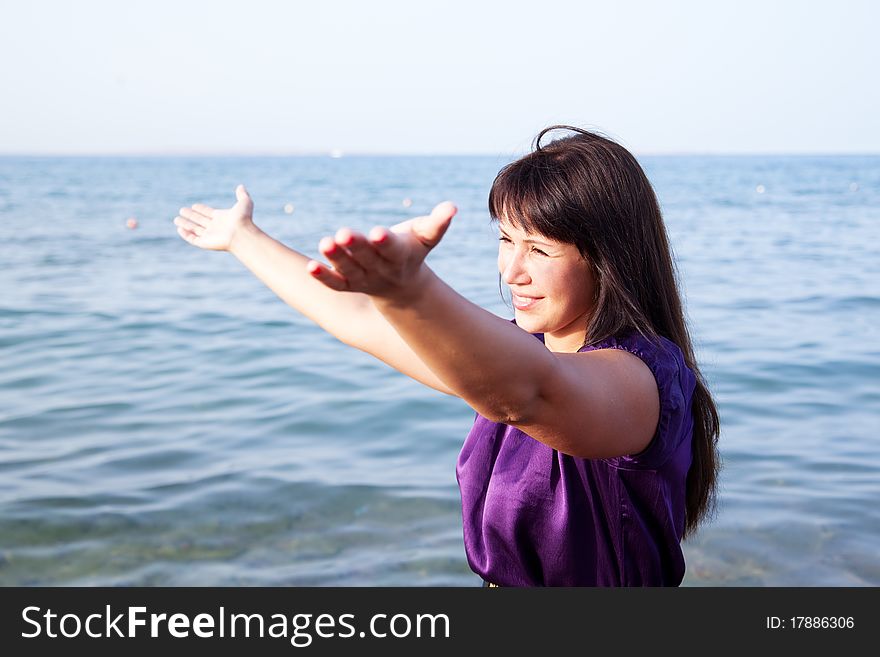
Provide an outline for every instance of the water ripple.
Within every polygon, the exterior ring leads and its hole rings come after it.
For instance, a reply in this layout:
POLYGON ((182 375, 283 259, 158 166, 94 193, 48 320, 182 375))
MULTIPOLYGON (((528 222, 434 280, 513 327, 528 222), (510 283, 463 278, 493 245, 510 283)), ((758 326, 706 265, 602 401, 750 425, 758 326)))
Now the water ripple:
MULTIPOLYGON (((6 246, 0 329, 0 585, 476 585, 464 557, 454 463, 474 414, 463 402, 424 388, 333 339, 286 306, 227 254, 198 251, 178 239, 169 220, 181 205, 202 201, 220 205, 239 179, 253 180, 261 226, 314 257, 318 237, 344 224, 360 229, 409 217, 403 197, 419 209, 448 196, 459 201, 460 216, 431 258, 431 266, 455 288, 491 311, 510 316, 498 293, 497 243, 488 222, 484 196, 503 161, 498 158, 97 158, 0 159, 0 201, 0 238, 6 246), (286 203, 296 203, 296 220, 283 213, 286 203), (137 231, 125 228, 125 217, 141 221, 137 231)), ((880 157, 648 157, 644 161, 664 208, 701 364, 721 410, 723 467, 718 517, 685 544, 687 585, 880 585, 877 557, 880 381, 880 271, 874 247, 880 209, 880 157)))

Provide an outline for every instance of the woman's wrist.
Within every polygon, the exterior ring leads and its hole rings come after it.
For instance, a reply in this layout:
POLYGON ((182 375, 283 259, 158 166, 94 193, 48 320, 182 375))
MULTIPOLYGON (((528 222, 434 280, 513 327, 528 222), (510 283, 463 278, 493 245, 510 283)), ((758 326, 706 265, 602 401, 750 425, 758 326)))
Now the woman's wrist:
POLYGON ((227 251, 238 257, 243 249, 256 238, 260 236, 263 232, 251 219, 243 224, 232 233, 227 251))

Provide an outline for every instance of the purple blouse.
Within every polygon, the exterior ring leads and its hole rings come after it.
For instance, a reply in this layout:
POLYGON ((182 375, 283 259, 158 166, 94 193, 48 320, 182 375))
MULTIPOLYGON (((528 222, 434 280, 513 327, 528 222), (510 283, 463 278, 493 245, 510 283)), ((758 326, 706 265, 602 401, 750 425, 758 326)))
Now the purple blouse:
POLYGON ((659 346, 636 332, 579 349, 583 352, 603 348, 625 349, 642 359, 654 374, 659 391, 660 415, 657 431, 646 449, 640 454, 603 459, 584 459, 560 453, 512 426, 492 422, 478 414, 461 450, 456 470, 462 501, 464 543, 470 568, 485 580, 504 586, 678 586, 684 577, 685 565, 680 543, 685 523, 685 479, 690 465, 693 422, 691 414, 692 397, 696 381, 677 345, 663 337, 659 346))

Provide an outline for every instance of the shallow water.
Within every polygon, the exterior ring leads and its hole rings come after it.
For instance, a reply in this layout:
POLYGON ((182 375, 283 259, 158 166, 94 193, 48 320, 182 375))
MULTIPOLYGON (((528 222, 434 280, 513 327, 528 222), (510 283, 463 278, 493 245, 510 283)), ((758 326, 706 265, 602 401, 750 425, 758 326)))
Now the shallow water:
MULTIPOLYGON (((279 301, 229 255, 199 251, 179 239, 171 222, 179 207, 198 201, 229 206, 236 183, 245 182, 255 200, 257 221, 268 233, 314 256, 318 239, 342 225, 365 229, 415 216, 448 197, 460 211, 429 263, 459 292, 500 316, 512 316, 498 293, 494 238, 485 208, 488 188, 503 160, 491 158, 345 158, 0 158, 0 585, 477 585, 464 557, 454 463, 474 415, 464 403, 423 387, 330 337, 279 301), (141 222, 136 231, 124 227, 130 215, 141 222)), ((684 585, 880 586, 880 340, 880 258, 880 157, 643 157, 661 202, 676 256, 698 356, 720 407, 724 464, 717 517, 684 545, 688 567, 684 585)))

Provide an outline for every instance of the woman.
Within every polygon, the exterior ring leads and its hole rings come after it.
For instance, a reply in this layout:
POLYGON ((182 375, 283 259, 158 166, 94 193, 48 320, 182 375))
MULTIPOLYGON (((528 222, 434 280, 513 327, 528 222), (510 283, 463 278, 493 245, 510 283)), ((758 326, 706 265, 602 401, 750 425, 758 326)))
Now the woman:
POLYGON ((240 185, 234 207, 220 211, 197 203, 174 219, 181 237, 200 248, 228 250, 286 302, 345 343, 364 351, 428 386, 464 399, 478 414, 456 465, 463 506, 464 539, 469 565, 487 584, 505 586, 651 586, 680 584, 686 569, 680 545, 713 511, 718 470, 718 415, 694 358, 657 199, 640 165, 625 148, 597 134, 566 126, 554 126, 539 133, 534 151, 500 170, 489 195, 489 210, 500 231, 498 270, 513 294, 514 321, 503 320, 460 297, 425 265, 425 256, 441 239, 457 209, 449 202, 440 204, 428 215, 363 235, 345 228, 318 243, 330 267, 291 250, 261 232, 252 222, 252 201, 240 185), (560 127, 575 133, 541 146, 545 133, 560 127))

